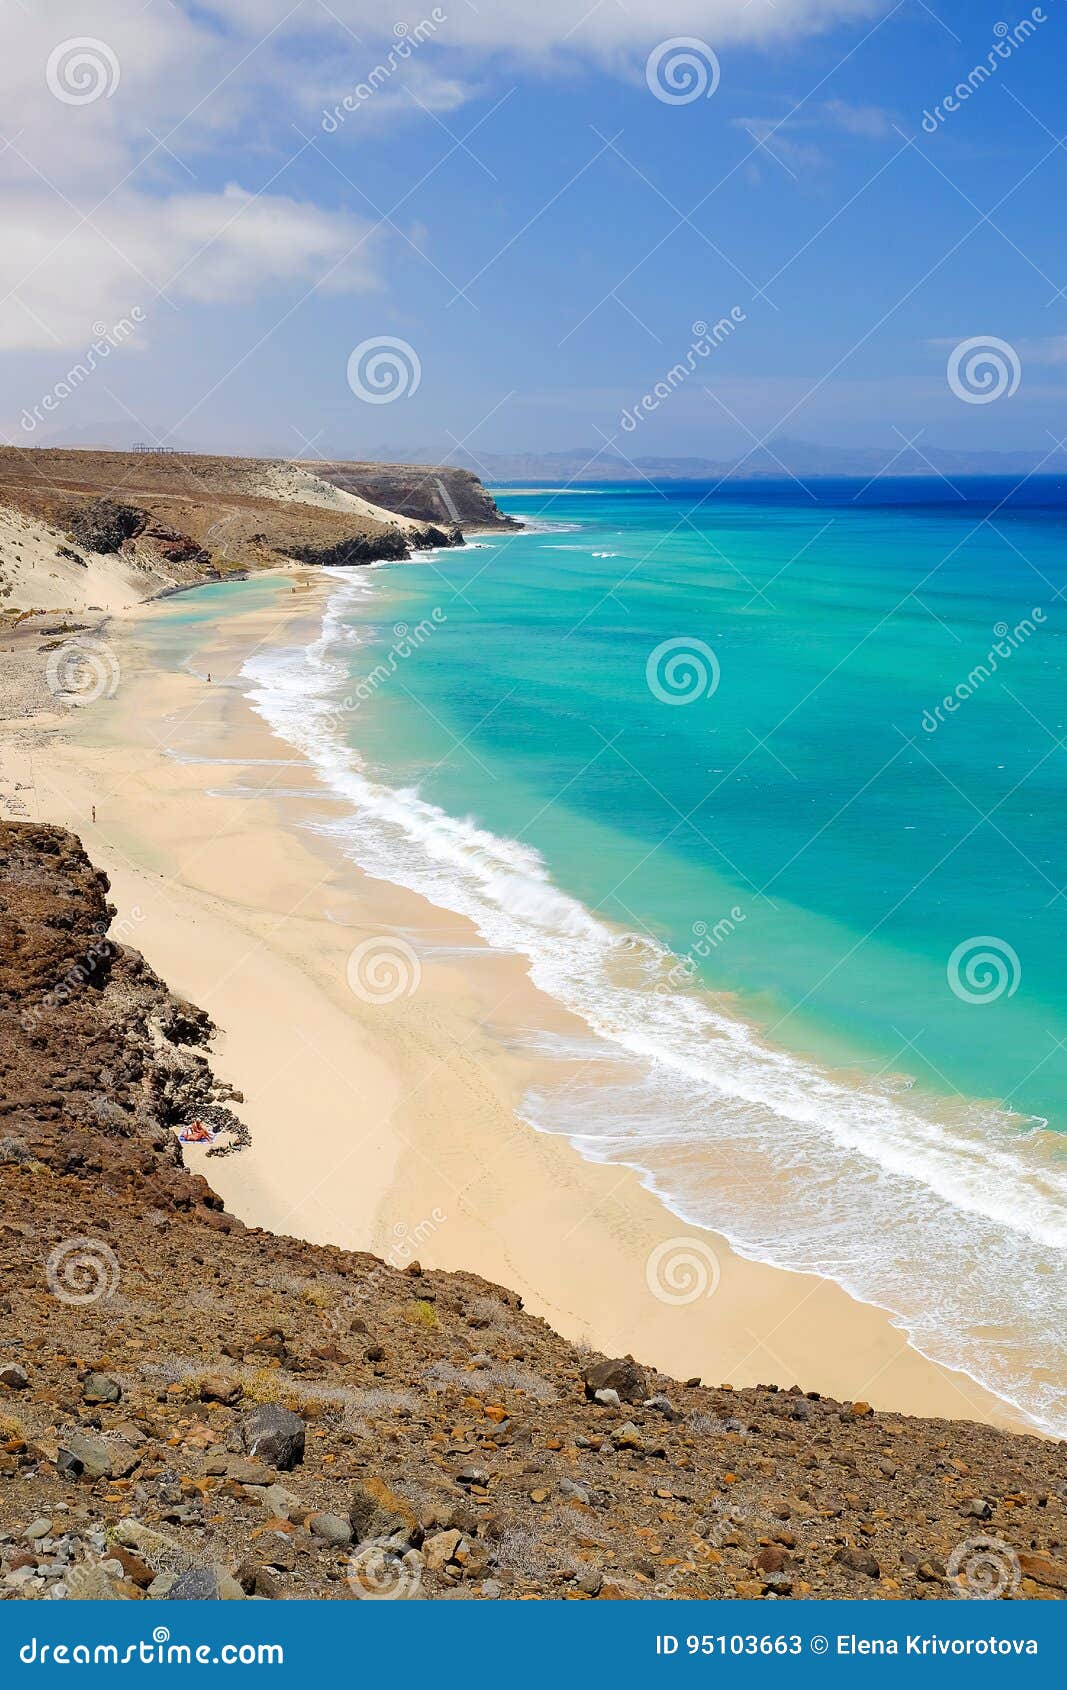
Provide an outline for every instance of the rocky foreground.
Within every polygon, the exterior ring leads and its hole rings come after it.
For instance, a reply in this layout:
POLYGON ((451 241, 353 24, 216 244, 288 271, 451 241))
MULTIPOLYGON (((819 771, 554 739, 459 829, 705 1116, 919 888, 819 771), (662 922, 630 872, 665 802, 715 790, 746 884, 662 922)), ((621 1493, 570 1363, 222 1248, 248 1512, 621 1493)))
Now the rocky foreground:
POLYGON ((919 1420, 774 1386, 740 1390, 669 1379, 635 1360, 584 1353, 523 1312, 519 1297, 469 1275, 422 1271, 414 1237, 399 1243, 392 1263, 244 1228, 182 1163, 176 1130, 196 1120, 222 1129, 215 1151, 240 1150, 239 1100, 215 1082, 204 1052, 212 1029, 204 1013, 174 997, 113 925, 106 884, 72 835, 47 826, 0 823, 0 1597, 26 1598, 528 1598, 1063 1597, 1067 1592, 1064 1446, 971 1424, 919 1420))

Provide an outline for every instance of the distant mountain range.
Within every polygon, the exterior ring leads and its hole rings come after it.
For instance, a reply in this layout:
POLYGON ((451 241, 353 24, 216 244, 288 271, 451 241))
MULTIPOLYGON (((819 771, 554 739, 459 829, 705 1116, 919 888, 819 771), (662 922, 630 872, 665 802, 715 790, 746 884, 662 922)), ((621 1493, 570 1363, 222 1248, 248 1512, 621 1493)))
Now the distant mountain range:
POLYGON ((621 454, 606 445, 581 447, 550 453, 498 453, 436 452, 429 447, 412 450, 388 446, 364 449, 364 456, 373 460, 409 462, 448 462, 473 470, 484 480, 494 482, 545 481, 573 483, 611 481, 728 480, 851 477, 961 478, 971 476, 1067 475, 1067 451, 972 452, 940 448, 832 447, 779 437, 737 459, 715 459, 692 456, 665 457, 621 454))
MULTIPOLYGON (((554 452, 469 452, 446 443, 429 441, 414 447, 337 440, 320 441, 313 457, 334 462, 452 465, 495 483, 520 481, 577 483, 607 481, 727 480, 890 476, 913 478, 992 476, 1067 475, 1067 451, 1039 448, 1010 451, 970 451, 937 447, 827 446, 781 436, 736 458, 637 455, 635 438, 627 443, 635 449, 627 455, 602 442, 554 452)), ((38 445, 127 450, 137 444, 128 423, 110 422, 40 438, 38 445)), ((227 444, 184 437, 169 443, 184 452, 239 452, 244 456, 291 457, 293 443, 245 438, 227 444)), ((165 437, 164 428, 145 432, 148 442, 165 437)))

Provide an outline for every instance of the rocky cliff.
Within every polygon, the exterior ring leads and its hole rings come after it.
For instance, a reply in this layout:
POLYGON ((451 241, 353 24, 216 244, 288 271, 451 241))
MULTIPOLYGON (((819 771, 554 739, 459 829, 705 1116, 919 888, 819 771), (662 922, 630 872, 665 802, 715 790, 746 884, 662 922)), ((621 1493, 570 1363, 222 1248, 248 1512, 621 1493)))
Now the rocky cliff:
POLYGON ((159 452, 122 453, 0 447, 0 611, 110 609, 136 603, 166 589, 270 567, 288 559, 336 567, 409 558, 416 549, 463 544, 463 529, 512 525, 469 471, 360 464, 304 464, 159 452))
POLYGON ((516 520, 504 514, 475 474, 468 469, 414 465, 344 462, 314 464, 316 474, 343 490, 356 493, 417 520, 444 525, 457 525, 465 530, 520 527, 516 520))
POLYGON ((212 1138, 214 1152, 241 1151, 240 1101, 211 1076, 208 1017, 173 995, 124 939, 137 929, 135 909, 116 922, 106 883, 72 835, 49 826, 0 823, 0 1598, 400 1598, 951 1597, 1056 1598, 1067 1594, 1067 1527, 1062 1446, 977 1425, 912 1419, 795 1388, 738 1390, 670 1379, 630 1357, 606 1358, 577 1348, 525 1313, 517 1295, 467 1274, 423 1271, 417 1234, 398 1242, 390 1262, 244 1228, 182 1163, 178 1132, 212 1138))

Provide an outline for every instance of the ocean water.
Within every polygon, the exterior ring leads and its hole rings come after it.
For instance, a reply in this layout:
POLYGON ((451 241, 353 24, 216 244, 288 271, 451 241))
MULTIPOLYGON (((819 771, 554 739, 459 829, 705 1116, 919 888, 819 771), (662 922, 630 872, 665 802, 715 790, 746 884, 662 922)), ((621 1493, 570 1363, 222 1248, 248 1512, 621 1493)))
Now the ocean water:
POLYGON ((827 1276, 889 1312, 918 1348, 999 1392, 1045 1428, 1067 1436, 1063 1268, 1067 1229, 1067 854, 1063 842, 1067 774, 1064 609, 1067 580, 1067 490, 1053 482, 896 483, 872 483, 498 490, 499 502, 530 526, 410 565, 338 574, 321 636, 310 648, 254 655, 243 678, 255 706, 347 804, 333 831, 354 862, 472 918, 487 941, 526 957, 534 981, 582 1017, 590 1037, 524 1105, 534 1127, 568 1135, 586 1156, 633 1165, 685 1222, 717 1228, 748 1256, 827 1276))

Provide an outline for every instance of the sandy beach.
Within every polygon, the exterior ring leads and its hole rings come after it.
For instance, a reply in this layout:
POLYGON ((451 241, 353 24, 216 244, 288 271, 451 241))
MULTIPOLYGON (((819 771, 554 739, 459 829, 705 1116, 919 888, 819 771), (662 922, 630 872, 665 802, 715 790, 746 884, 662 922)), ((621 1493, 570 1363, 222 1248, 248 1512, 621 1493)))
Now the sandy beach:
POLYGON ((1025 1426, 1020 1416, 967 1378, 921 1357, 882 1311, 855 1302, 833 1283, 742 1260, 723 1239, 680 1222, 630 1170, 586 1162, 566 1140, 534 1132, 515 1113, 537 1059, 516 1052, 529 1029, 576 1030, 570 1016, 533 986, 521 958, 491 952, 468 923, 403 890, 362 875, 307 823, 337 816, 340 805, 253 712, 235 682, 249 651, 317 635, 327 575, 303 569, 282 575, 271 603, 226 615, 199 661, 212 677, 162 672, 147 660, 141 633, 166 607, 150 606, 109 620, 105 640, 119 661, 115 693, 80 707, 54 705, 8 726, 2 792, 5 813, 66 825, 81 836, 95 864, 109 873, 120 932, 174 988, 207 1010, 219 1027, 212 1060, 217 1072, 239 1090, 253 1143, 239 1154, 207 1160, 194 1148, 185 1153, 247 1225, 442 1268, 464 1268, 521 1293, 527 1307, 563 1333, 612 1354, 631 1353, 684 1379, 794 1385, 899 1411, 1025 1426), (372 968, 377 945, 387 959, 415 955, 418 974, 393 995, 372 968))

